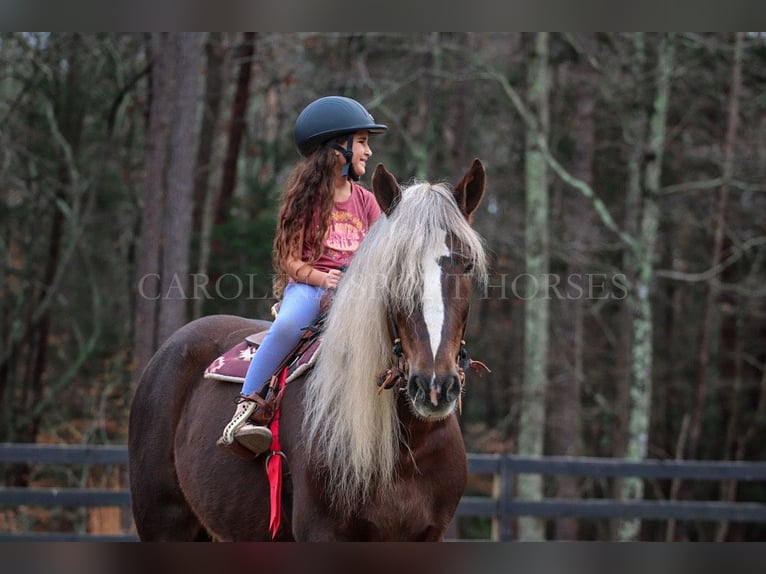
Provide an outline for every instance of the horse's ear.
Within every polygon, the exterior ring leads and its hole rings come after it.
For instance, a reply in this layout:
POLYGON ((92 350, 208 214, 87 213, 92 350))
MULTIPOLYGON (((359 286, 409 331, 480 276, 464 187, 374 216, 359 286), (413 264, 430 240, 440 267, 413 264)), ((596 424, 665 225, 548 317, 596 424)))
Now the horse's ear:
POLYGON ((454 188, 454 195, 460 209, 468 221, 472 222, 472 215, 480 203, 484 193, 485 187, 485 171, 482 162, 476 157, 468 170, 460 181, 454 188))
POLYGON ((372 179, 372 184, 373 192, 382 211, 387 215, 391 213, 398 203, 401 196, 401 190, 394 176, 388 172, 381 162, 376 167, 372 179))

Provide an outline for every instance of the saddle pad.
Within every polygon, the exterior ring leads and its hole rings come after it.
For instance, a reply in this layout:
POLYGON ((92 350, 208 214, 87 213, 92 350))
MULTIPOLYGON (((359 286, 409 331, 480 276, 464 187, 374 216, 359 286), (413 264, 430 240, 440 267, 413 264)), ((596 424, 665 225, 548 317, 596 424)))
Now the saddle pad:
POLYGON ((244 340, 242 342, 236 345, 214 360, 207 368, 204 373, 204 378, 243 384, 250 363, 258 347, 244 340))
MULTIPOLYGON (((250 336, 224 353, 213 361, 206 369, 203 378, 243 384, 250 363, 266 333, 262 332, 250 336)), ((313 338, 298 347, 297 353, 289 364, 288 382, 296 378, 312 367, 319 347, 320 338, 313 338)))

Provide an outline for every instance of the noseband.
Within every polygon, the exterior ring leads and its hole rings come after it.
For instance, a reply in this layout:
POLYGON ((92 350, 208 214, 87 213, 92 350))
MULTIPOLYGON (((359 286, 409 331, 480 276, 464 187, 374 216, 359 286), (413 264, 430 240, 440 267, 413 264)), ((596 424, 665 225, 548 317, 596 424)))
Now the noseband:
MULTIPOLYGON (((387 312, 389 331, 392 344, 392 353, 394 357, 394 365, 380 375, 377 383, 379 387, 378 393, 397 387, 401 392, 405 389, 409 376, 409 366, 405 357, 398 327, 392 312, 389 308, 387 312)), ((463 335, 456 360, 456 368, 460 383, 460 393, 458 397, 458 410, 461 411, 461 401, 463 389, 465 385, 466 372, 469 368, 480 376, 484 372, 491 372, 487 365, 480 361, 471 360, 468 356, 465 339, 466 322, 463 328, 463 335)))

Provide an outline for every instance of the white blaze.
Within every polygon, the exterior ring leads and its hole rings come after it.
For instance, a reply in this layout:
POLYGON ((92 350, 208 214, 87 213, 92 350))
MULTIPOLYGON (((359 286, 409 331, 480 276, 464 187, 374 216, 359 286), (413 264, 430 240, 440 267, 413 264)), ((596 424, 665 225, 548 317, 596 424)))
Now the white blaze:
POLYGON ((425 322, 429 335, 431 349, 435 360, 438 349, 440 345, 445 314, 445 308, 442 290, 441 271, 439 264, 439 258, 450 255, 446 243, 446 232, 442 241, 435 241, 424 256, 423 265, 423 271, 424 287, 422 308, 425 322))

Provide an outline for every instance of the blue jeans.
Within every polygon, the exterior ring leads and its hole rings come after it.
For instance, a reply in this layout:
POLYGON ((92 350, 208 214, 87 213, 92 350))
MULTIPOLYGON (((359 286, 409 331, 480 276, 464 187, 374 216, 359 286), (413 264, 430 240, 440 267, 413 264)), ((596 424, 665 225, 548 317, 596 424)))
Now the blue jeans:
POLYGON ((249 366, 241 392, 246 395, 261 391, 289 352, 295 347, 301 338, 306 327, 310 326, 319 315, 321 298, 326 289, 301 283, 289 283, 285 288, 278 315, 272 324, 262 343, 256 352, 249 366))

